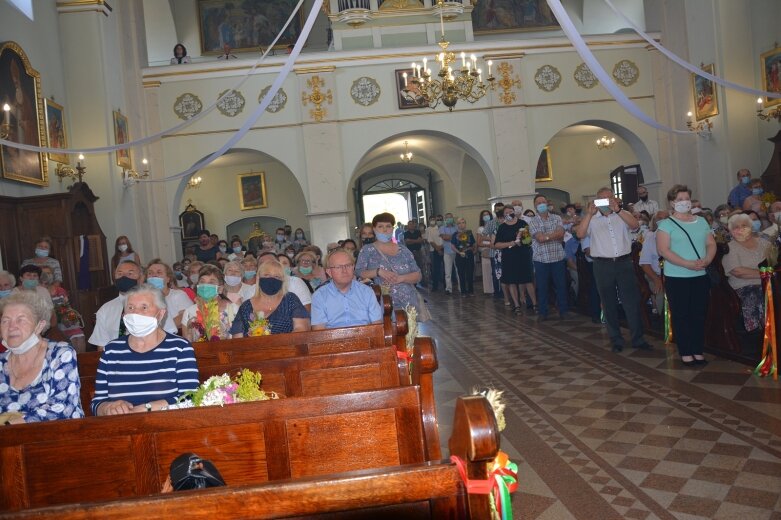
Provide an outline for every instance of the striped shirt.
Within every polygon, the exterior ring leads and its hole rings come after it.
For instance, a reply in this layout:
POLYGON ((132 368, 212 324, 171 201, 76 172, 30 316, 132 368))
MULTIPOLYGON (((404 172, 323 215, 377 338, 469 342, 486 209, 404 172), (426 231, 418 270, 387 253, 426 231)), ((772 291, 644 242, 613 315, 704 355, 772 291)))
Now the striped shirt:
POLYGON ((163 399, 172 404, 185 392, 198 389, 199 383, 199 375, 193 348, 187 340, 167 332, 165 338, 156 348, 144 353, 140 353, 130 349, 127 335, 107 343, 100 359, 97 371, 95 386, 95 395, 91 403, 92 413, 96 415, 97 407, 105 401, 125 400, 134 406, 156 400, 163 399))

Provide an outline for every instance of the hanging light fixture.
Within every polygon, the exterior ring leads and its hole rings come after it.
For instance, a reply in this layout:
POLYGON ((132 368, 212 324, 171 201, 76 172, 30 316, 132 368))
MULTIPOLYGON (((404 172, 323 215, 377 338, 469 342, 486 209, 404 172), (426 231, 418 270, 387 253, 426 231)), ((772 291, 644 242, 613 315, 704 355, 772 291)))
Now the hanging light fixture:
POLYGON ((451 64, 457 66, 456 53, 447 50, 450 44, 445 38, 444 23, 445 3, 441 0, 437 0, 437 10, 439 14, 442 37, 438 44, 441 50, 434 59, 439 63, 439 70, 435 78, 428 66, 428 60, 424 57, 422 65, 413 62, 411 79, 404 75, 405 86, 402 91, 407 98, 435 109, 441 101, 451 112, 459 99, 473 103, 482 98, 488 89, 493 89, 495 79, 491 73, 492 61, 487 61, 487 84, 483 82, 482 68, 478 68, 477 57, 473 54, 467 58, 466 53, 460 53, 461 69, 454 68, 451 64))
POLYGON ((595 141, 599 150, 607 149, 611 149, 614 145, 616 141, 616 137, 609 138, 605 135, 604 135, 595 141))
POLYGON ((199 187, 203 179, 199 176, 192 175, 194 176, 191 176, 187 183, 185 187, 185 189, 195 189, 199 187))
POLYGON ((409 151, 408 146, 408 141, 404 141, 404 152, 400 154, 400 158, 402 162, 407 163, 411 162, 411 161, 413 157, 413 153, 409 151))

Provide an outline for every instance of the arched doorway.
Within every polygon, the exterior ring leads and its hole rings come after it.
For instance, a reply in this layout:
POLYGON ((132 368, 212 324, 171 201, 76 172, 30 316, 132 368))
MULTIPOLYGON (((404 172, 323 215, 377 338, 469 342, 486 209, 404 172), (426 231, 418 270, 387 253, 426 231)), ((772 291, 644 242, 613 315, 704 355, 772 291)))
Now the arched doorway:
MULTIPOLYGON (((429 213, 429 206, 427 194, 430 189, 425 188, 414 182, 409 180, 394 178, 380 181, 366 189, 361 196, 361 203, 359 209, 359 220, 365 221, 372 216, 382 212, 388 212, 394 215, 397 221, 405 223, 413 219, 419 222, 425 222, 429 213)), ((360 185, 360 178, 357 183, 360 185)))

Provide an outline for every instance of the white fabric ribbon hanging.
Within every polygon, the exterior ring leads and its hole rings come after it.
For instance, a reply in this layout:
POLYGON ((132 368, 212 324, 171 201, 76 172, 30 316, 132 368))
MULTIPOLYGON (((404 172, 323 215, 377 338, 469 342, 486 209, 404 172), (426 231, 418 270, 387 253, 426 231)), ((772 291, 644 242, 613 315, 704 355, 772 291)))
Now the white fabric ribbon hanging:
POLYGON ((0 139, 0 145, 40 153, 80 154, 104 153, 143 146, 156 141, 165 136, 174 134, 201 119, 213 111, 222 100, 231 95, 234 90, 238 90, 253 74, 276 44, 299 11, 305 0, 299 0, 293 11, 272 42, 258 59, 254 63, 250 69, 235 86, 229 89, 213 103, 191 118, 175 126, 152 135, 126 143, 109 146, 75 149, 69 149, 46 147, 31 145, 0 139))
POLYGON ((762 96, 772 98, 781 98, 781 93, 770 92, 757 89, 738 84, 724 79, 718 76, 713 75, 686 61, 667 49, 657 42, 633 23, 627 16, 615 7, 611 0, 604 0, 608 7, 641 37, 671 60, 680 66, 694 73, 722 86, 756 96, 762 96))
POLYGON ((546 0, 549 6, 559 22, 562 29, 578 53, 592 72, 599 80, 603 86, 623 108, 633 116, 649 126, 665 132, 681 135, 696 135, 696 133, 685 130, 678 130, 662 124, 647 115, 631 100, 624 93, 598 61, 578 32, 569 16, 559 0, 546 0))

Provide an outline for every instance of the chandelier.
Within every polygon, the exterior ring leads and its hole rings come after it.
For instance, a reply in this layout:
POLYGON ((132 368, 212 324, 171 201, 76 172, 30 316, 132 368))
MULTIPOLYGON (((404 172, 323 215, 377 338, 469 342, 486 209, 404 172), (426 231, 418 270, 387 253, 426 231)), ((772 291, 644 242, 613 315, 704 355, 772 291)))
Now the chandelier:
POLYGON ((408 141, 404 141, 404 152, 400 154, 400 158, 402 162, 407 163, 411 162, 411 161, 413 157, 413 153, 408 150, 408 141))
POLYGON ((761 97, 757 99, 757 117, 764 121, 770 121, 771 119, 775 119, 779 122, 781 122, 781 106, 778 106, 766 113, 764 110, 763 101, 761 97))
POLYGON ((199 187, 203 179, 199 176, 191 176, 187 183, 185 187, 185 189, 195 189, 199 187))
POLYGON ((149 177, 149 173, 148 159, 144 158, 141 160, 143 169, 140 172, 131 168, 129 169, 123 168, 123 185, 126 189, 138 183, 140 179, 144 179, 149 177))
POLYGON ((84 154, 79 154, 77 164, 75 167, 67 165, 59 164, 54 174, 59 178, 59 182, 62 183, 63 179, 67 178, 83 182, 83 177, 86 173, 85 158, 84 154))
POLYGON ((616 141, 616 137, 609 138, 605 135, 604 135, 595 141, 599 150, 607 149, 611 149, 614 145, 616 141))
POLYGON ((456 53, 447 50, 450 44, 445 38, 444 25, 444 0, 437 0, 437 7, 439 11, 442 37, 438 44, 441 50, 435 58, 439 65, 439 72, 434 76, 428 66, 428 61, 425 57, 422 64, 412 63, 412 77, 408 78, 404 73, 405 86, 402 91, 407 99, 412 100, 421 105, 426 105, 433 109, 442 102, 451 112, 459 99, 473 103, 482 98, 486 93, 487 89, 493 89, 495 79, 491 73, 492 61, 487 61, 487 84, 483 82, 482 69, 477 67, 477 59, 473 53, 468 59, 464 52, 460 53, 461 63, 461 69, 454 68, 451 64, 456 65, 456 53))

